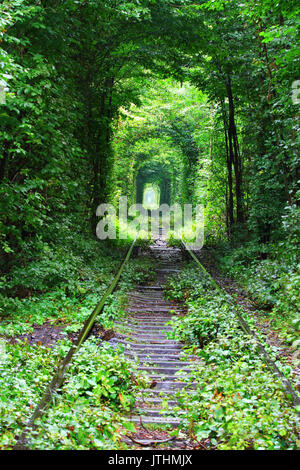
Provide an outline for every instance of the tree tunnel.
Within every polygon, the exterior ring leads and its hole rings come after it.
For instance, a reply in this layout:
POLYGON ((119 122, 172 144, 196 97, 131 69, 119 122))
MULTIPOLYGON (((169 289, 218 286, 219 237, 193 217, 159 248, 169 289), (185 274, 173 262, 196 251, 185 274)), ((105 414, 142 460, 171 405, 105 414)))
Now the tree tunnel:
POLYGON ((138 170, 136 181, 136 202, 141 204, 150 209, 163 204, 171 204, 172 183, 171 170, 165 165, 159 162, 149 162, 138 170))

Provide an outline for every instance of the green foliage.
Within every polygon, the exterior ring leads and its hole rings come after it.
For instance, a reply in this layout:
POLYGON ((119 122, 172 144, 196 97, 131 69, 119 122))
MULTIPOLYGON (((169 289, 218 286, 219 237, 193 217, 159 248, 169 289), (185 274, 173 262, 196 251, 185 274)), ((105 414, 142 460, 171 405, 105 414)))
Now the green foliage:
POLYGON ((203 200, 205 192, 204 182, 207 177, 207 164, 203 165, 203 171, 198 171, 197 165, 200 152, 205 154, 205 149, 208 144, 209 136, 206 126, 210 118, 206 116, 207 108, 207 101, 205 95, 188 84, 181 85, 173 80, 151 79, 141 90, 141 99, 140 106, 132 105, 130 110, 122 118, 122 124, 115 132, 114 144, 115 162, 111 180, 112 192, 112 201, 117 203, 118 197, 124 195, 137 198, 137 202, 142 203, 142 196, 145 185, 152 184, 159 186, 161 197, 161 204, 178 202, 181 204, 189 202, 195 197, 194 193, 199 193, 203 200), (196 179, 198 175, 203 178, 200 182, 196 179))
POLYGON ((209 289, 211 289, 211 285, 209 280, 204 277, 199 278, 199 271, 194 269, 193 265, 189 265, 182 270, 179 276, 169 278, 165 290, 165 294, 167 298, 176 300, 183 303, 187 298, 192 300, 196 299, 209 289))
MULTIPOLYGON (((120 250, 117 254, 114 250, 101 245, 99 241, 81 239, 77 239, 79 246, 65 253, 59 247, 58 251, 50 250, 48 245, 44 246, 43 257, 38 259, 23 268, 16 268, 10 275, 10 280, 4 276, 0 286, 0 312, 1 316, 0 335, 12 336, 32 331, 32 325, 41 325, 47 321, 51 323, 64 325, 71 322, 73 331, 79 328, 91 312, 114 277, 125 252, 120 250)), ((110 297, 101 316, 97 320, 98 325, 109 329, 112 324, 112 320, 123 315, 126 302, 125 294, 137 284, 142 284, 154 278, 153 262, 149 260, 139 260, 131 259, 127 265, 120 281, 118 291, 110 297)))
POLYGON ((273 327, 277 328, 281 337, 288 343, 295 342, 299 335, 299 312, 300 308, 299 297, 300 278, 299 273, 299 208, 293 207, 288 207, 283 218, 284 236, 283 240, 276 243, 263 245, 253 241, 231 249, 226 254, 222 248, 218 258, 219 264, 224 272, 237 280, 245 288, 260 307, 270 310, 269 316, 273 327))
POLYGON ((193 353, 197 352, 199 360, 188 380, 198 383, 194 395, 188 394, 184 391, 178 395, 181 408, 185 409, 191 435, 198 440, 209 439, 210 445, 223 450, 266 449, 270 450, 296 449, 297 412, 291 408, 289 401, 282 391, 282 385, 267 368, 260 354, 255 340, 244 335, 238 324, 236 313, 223 296, 205 279, 199 269, 189 267, 170 281, 167 287, 168 298, 185 300, 189 312, 184 317, 174 318, 171 323, 175 331, 175 336, 188 344, 193 353))
POLYGON ((232 237, 235 221, 240 222, 235 231, 249 236, 249 230, 263 243, 280 237, 285 204, 296 204, 298 153, 297 133, 299 126, 297 105, 292 102, 292 84, 297 78, 296 44, 299 33, 296 3, 262 1, 251 6, 232 2, 195 2, 184 0, 175 5, 170 0, 118 2, 88 0, 81 5, 73 0, 59 4, 33 3, 29 0, 14 1, 1 3, 1 86, 6 92, 6 102, 1 104, 0 171, 1 190, 0 219, 1 267, 7 271, 25 255, 27 242, 33 243, 33 250, 39 251, 38 240, 48 241, 61 232, 68 211, 68 229, 73 231, 79 220, 80 229, 95 228, 95 211, 98 203, 110 200, 117 205, 119 195, 128 195, 132 203, 139 199, 142 186, 146 181, 159 184, 164 202, 191 202, 204 204, 208 239, 218 240, 226 234, 232 237), (234 160, 228 161, 230 141, 234 146, 234 160))
MULTIPOLYGON (((60 392, 59 400, 54 399, 49 409, 39 421, 37 430, 32 432, 30 438, 32 448, 37 449, 106 449, 118 448, 118 442, 124 428, 131 429, 132 425, 120 414, 128 411, 135 401, 134 395, 139 383, 134 365, 126 361, 121 350, 114 350, 108 347, 99 349, 98 345, 92 340, 88 340, 81 349, 81 353, 77 356, 68 373, 66 381, 60 392)), ((44 388, 51 378, 53 369, 60 357, 64 356, 69 346, 65 341, 53 352, 44 347, 34 347, 22 344, 18 346, 7 346, 4 360, 2 366, 1 387, 3 391, 0 403, 1 427, 0 448, 10 450, 16 441, 14 436, 18 435, 39 399, 44 388), (13 368, 15 374, 10 374, 13 368)))
MULTIPOLYGON (((27 239, 32 243, 39 236, 45 239, 49 231, 54 229, 53 225, 61 220, 68 205, 70 213, 76 208, 75 197, 85 199, 84 188, 81 178, 75 178, 75 174, 87 170, 84 159, 85 150, 80 147, 73 134, 79 120, 76 113, 80 112, 80 104, 73 100, 74 89, 70 88, 65 74, 60 71, 56 62, 57 52, 61 45, 56 35, 61 26, 58 21, 56 32, 51 29, 45 9, 40 5, 33 5, 28 0, 1 3, 1 16, 4 20, 1 43, 1 52, 5 60, 0 73, 6 81, 7 92, 5 103, 1 105, 0 125, 1 129, 0 148, 1 171, 0 175, 1 185, 0 189, 1 195, 0 217, 1 241, 6 255, 1 260, 1 265, 10 265, 17 261, 19 252, 25 248, 27 239), (55 213, 56 220, 52 219, 55 213)), ((82 205, 77 213, 79 215, 82 209, 82 205)), ((61 51, 64 58, 64 47, 61 51)))

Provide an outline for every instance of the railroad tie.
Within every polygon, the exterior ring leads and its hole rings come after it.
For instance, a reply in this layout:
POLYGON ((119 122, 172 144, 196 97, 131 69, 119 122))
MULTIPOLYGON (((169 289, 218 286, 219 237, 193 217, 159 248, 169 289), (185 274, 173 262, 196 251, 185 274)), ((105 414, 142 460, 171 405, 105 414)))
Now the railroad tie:
POLYGON ((192 394, 196 384, 188 382, 184 376, 196 365, 195 357, 184 354, 183 345, 177 340, 168 338, 168 334, 172 329, 167 323, 171 320, 172 316, 182 314, 184 310, 183 306, 173 304, 164 299, 163 293, 168 277, 179 271, 182 263, 181 250, 167 248, 166 243, 162 243, 159 247, 155 246, 150 247, 150 255, 159 260, 159 265, 156 271, 157 275, 155 283, 148 286, 137 286, 134 292, 129 293, 128 316, 123 320, 116 322, 114 328, 117 334, 108 342, 112 345, 122 344, 126 355, 129 359, 138 361, 138 369, 147 373, 151 382, 150 387, 140 391, 130 421, 137 423, 156 425, 166 424, 173 427, 178 427, 184 418, 177 408, 176 392, 185 388, 192 394), (168 409, 163 409, 162 404, 168 402, 168 409))

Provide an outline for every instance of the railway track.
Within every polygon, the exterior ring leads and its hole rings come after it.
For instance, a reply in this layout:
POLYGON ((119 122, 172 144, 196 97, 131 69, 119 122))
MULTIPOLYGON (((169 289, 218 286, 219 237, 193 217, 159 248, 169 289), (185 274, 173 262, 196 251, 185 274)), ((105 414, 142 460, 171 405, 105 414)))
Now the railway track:
MULTIPOLYGON (((165 300, 163 293, 169 277, 180 271, 183 265, 184 250, 177 248, 169 248, 164 238, 164 231, 160 228, 159 237, 149 249, 148 253, 157 261, 156 278, 152 285, 138 286, 129 295, 128 315, 124 319, 115 322, 114 327, 115 334, 107 343, 115 347, 123 344, 125 355, 131 360, 138 362, 138 370, 146 372, 150 380, 150 386, 140 391, 130 417, 131 421, 143 427, 150 425, 150 429, 161 428, 163 424, 169 427, 177 427, 185 422, 184 410, 179 412, 176 393, 184 388, 189 394, 193 394, 193 390, 198 385, 187 380, 188 375, 197 364, 197 356, 187 355, 184 351, 183 344, 176 340, 170 338, 169 334, 172 330, 168 322, 175 316, 185 315, 185 307, 165 300)), ((14 449, 24 449, 28 445, 27 434, 49 403, 54 392, 60 387, 73 356, 87 337, 93 325, 97 315, 101 313, 107 297, 114 290, 133 249, 133 243, 116 276, 97 306, 86 321, 78 337, 77 341, 71 348, 66 357, 57 370, 52 381, 46 389, 45 393, 26 426, 14 449)), ((299 399, 289 382, 278 369, 262 346, 258 343, 266 362, 281 381, 288 395, 293 397, 294 405, 299 405, 299 399)), ((150 442, 155 444, 164 443, 165 439, 147 439, 139 439, 139 444, 147 446, 150 442)), ((255 336, 238 312, 237 315, 245 334, 255 336)), ((180 442, 186 443, 186 439, 175 439, 172 448, 180 448, 180 442)), ((192 252, 192 257, 201 267, 206 274, 211 277, 192 252)), ((228 293, 228 303, 233 303, 228 293)), ((221 290, 219 286, 212 280, 216 287, 221 290)))
MULTIPOLYGON (((182 268, 184 250, 169 248, 163 238, 162 231, 160 237, 154 245, 149 248, 150 255, 156 259, 158 263, 156 281, 150 286, 139 286, 129 294, 128 317, 122 321, 115 324, 116 336, 108 342, 112 345, 124 344, 125 352, 129 359, 138 361, 138 370, 147 372, 152 382, 152 386, 141 391, 137 399, 131 418, 134 423, 158 428, 161 424, 177 427, 185 422, 184 411, 178 412, 176 392, 184 388, 191 394, 197 383, 187 382, 185 378, 195 365, 198 358, 184 354, 182 342, 170 339, 168 333, 172 330, 168 323, 173 315, 181 315, 185 314, 183 305, 175 305, 165 300, 163 296, 163 292, 168 278, 182 268)), ((295 406, 299 405, 299 398, 290 383, 270 358, 270 357, 258 340, 258 346, 262 356, 275 375, 279 378, 286 392, 293 400, 295 406)), ((257 338, 255 334, 237 311, 237 318, 245 334, 257 338)), ((222 290, 201 264, 193 252, 189 252, 193 259, 201 268, 218 290, 222 290)), ((235 307, 235 304, 227 293, 223 292, 227 297, 227 301, 235 307)), ((138 442, 145 445, 151 441, 146 439, 138 442)))
POLYGON ((177 427, 180 423, 181 419, 172 411, 176 406, 175 392, 185 387, 193 388, 193 384, 187 383, 184 378, 194 363, 195 358, 186 356, 183 352, 183 347, 181 343, 168 337, 171 327, 167 325, 172 316, 184 313, 183 307, 166 301, 163 296, 163 291, 169 276, 179 271, 182 263, 182 250, 168 248, 164 245, 150 247, 150 253, 158 262, 156 282, 150 286, 138 286, 129 296, 128 317, 123 321, 115 324, 116 336, 108 342, 112 345, 124 344, 125 348, 125 353, 129 358, 139 361, 138 370, 147 372, 152 382, 151 387, 140 392, 131 418, 133 422, 153 425, 166 424, 177 427), (168 401, 168 410, 162 410, 162 405, 168 401))

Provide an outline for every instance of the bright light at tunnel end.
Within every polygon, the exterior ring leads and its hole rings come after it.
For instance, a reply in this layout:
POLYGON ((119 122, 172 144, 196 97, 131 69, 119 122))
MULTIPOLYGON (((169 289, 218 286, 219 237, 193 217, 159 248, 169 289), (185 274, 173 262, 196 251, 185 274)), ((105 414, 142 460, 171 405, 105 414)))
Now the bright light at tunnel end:
POLYGON ((167 203, 159 206, 153 203, 153 197, 147 198, 144 204, 135 204, 128 207, 128 201, 126 196, 119 199, 118 212, 114 205, 105 203, 100 205, 97 210, 96 215, 101 218, 97 225, 96 231, 97 237, 101 240, 112 239, 129 240, 137 238, 145 240, 157 239, 162 237, 166 239, 171 238, 184 241, 185 245, 192 250, 200 250, 204 244, 204 206, 200 205, 193 207, 192 204, 185 204, 183 207, 179 204, 174 204, 170 207, 167 203))

